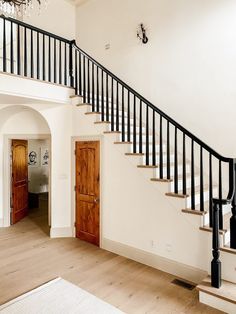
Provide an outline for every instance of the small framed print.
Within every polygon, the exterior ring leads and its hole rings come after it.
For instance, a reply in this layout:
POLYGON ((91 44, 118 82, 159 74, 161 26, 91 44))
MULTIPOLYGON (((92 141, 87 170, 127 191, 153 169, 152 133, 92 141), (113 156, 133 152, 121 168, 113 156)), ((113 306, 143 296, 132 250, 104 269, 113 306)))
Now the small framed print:
POLYGON ((49 166, 49 149, 47 148, 42 147, 41 150, 41 166, 49 166))

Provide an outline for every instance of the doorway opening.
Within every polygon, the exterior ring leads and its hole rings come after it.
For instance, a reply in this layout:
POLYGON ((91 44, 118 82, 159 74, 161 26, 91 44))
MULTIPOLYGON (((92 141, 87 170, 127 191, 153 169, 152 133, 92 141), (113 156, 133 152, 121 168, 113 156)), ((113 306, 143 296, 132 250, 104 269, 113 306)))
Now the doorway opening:
POLYGON ((44 139, 11 139, 11 163, 10 161, 11 169, 11 205, 10 222, 12 226, 25 218, 29 220, 31 223, 35 224, 48 235, 50 231, 49 227, 50 225, 49 193, 50 179, 50 159, 49 155, 50 149, 50 140, 46 138, 44 139))

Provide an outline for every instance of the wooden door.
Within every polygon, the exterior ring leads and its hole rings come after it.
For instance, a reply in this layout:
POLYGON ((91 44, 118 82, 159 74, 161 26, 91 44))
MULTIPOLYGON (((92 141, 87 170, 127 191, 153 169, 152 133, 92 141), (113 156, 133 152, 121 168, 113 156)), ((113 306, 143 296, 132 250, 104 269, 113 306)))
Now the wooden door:
POLYGON ((24 218, 28 213, 28 142, 25 140, 12 140, 12 201, 11 208, 12 206, 11 217, 11 223, 14 224, 24 218))
POLYGON ((99 246, 99 229, 100 213, 99 215, 100 203, 99 199, 100 191, 100 146, 99 142, 89 142, 77 142, 76 145, 76 236, 81 239, 99 246))

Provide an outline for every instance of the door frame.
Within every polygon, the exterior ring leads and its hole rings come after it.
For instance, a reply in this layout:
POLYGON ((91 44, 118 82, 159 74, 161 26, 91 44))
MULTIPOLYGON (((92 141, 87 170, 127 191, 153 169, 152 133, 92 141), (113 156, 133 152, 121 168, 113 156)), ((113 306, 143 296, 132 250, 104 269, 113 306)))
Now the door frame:
POLYGON ((100 198, 99 219, 99 224, 100 228, 99 233, 99 237, 100 241, 99 246, 101 249, 103 246, 103 218, 102 220, 103 214, 103 195, 102 191, 103 191, 102 187, 103 177, 103 169, 102 164, 103 156, 102 151, 103 153, 103 142, 104 136, 100 135, 102 136, 94 135, 96 136, 80 136, 72 137, 72 142, 71 147, 72 149, 71 154, 72 158, 71 161, 72 165, 71 186, 72 187, 71 192, 72 197, 71 198, 71 208, 72 216, 71 214, 72 221, 71 219, 71 224, 73 227, 73 236, 76 237, 76 229, 75 225, 76 221, 76 193, 75 189, 76 179, 76 155, 75 150, 76 146, 76 142, 81 141, 81 142, 85 141, 89 142, 90 141, 98 141, 100 144, 100 190, 100 195, 99 200, 100 198))
MULTIPOLYGON (((11 208, 11 202, 10 204, 12 186, 11 179, 11 150, 12 140, 14 139, 18 140, 47 139, 49 140, 49 150, 51 154, 51 135, 49 134, 33 135, 35 134, 9 134, 3 136, 3 184, 3 222, 2 226, 7 227, 11 226, 10 222, 11 208)), ((48 219, 49 227, 51 224, 51 159, 50 157, 49 174, 49 189, 48 212, 48 219)))

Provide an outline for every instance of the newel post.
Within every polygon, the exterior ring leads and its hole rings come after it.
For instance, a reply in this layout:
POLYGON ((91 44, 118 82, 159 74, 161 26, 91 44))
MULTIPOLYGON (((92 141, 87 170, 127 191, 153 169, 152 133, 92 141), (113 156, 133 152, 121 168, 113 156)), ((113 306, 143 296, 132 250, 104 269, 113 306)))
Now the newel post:
POLYGON ((212 219, 213 235, 213 243, 212 249, 213 259, 211 263, 211 282, 212 286, 216 288, 220 288, 221 286, 221 262, 219 258, 220 258, 219 242, 219 216, 220 206, 219 202, 216 201, 218 200, 213 199, 213 215, 212 219))
POLYGON ((73 89, 74 87, 74 71, 73 64, 74 66, 73 59, 73 46, 74 46, 76 42, 77 41, 73 40, 71 42, 70 40, 69 47, 69 69, 70 85, 73 89))
MULTIPOLYGON (((234 183, 234 195, 231 205, 232 203, 232 216, 230 220, 230 246, 232 249, 236 249, 236 192, 235 190, 236 188, 234 183)), ((234 182, 236 182, 236 165, 234 165, 234 182)))

